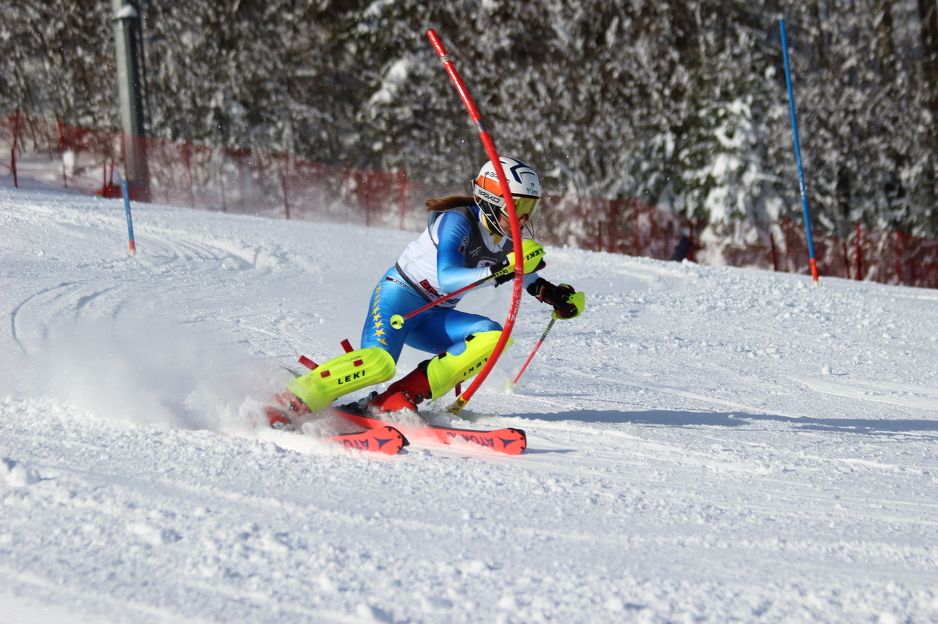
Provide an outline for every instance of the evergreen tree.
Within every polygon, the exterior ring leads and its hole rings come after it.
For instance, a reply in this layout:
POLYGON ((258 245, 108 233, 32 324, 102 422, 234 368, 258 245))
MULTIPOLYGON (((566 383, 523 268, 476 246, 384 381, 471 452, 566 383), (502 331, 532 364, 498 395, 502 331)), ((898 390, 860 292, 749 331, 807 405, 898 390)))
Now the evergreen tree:
MULTIPOLYGON (((413 0, 241 0, 233 3, 152 1, 142 4, 149 130, 156 137, 230 149, 283 152, 324 163, 385 170, 407 168, 409 177, 444 192, 459 192, 486 157, 423 32, 437 27, 471 88, 502 151, 527 158, 544 172, 547 192, 567 200, 542 216, 560 242, 583 243, 603 232, 626 231, 630 217, 620 200, 634 198, 669 208, 707 227, 717 249, 764 241, 768 223, 800 215, 776 19, 785 14, 789 28, 810 201, 818 225, 844 236, 857 220, 873 228, 904 228, 914 234, 938 237, 938 17, 934 0, 731 0, 544 0, 520 3, 467 0, 431 4, 413 0)), ((84 127, 118 127, 110 3, 26 0, 5 3, 0 28, 0 113, 7 115, 17 108, 84 127)))

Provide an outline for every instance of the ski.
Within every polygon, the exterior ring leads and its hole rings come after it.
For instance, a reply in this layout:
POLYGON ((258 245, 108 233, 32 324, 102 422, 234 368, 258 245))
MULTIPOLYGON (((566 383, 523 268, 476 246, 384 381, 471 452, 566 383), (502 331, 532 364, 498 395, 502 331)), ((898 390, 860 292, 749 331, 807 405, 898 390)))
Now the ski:
POLYGON ((357 402, 341 406, 335 406, 331 408, 335 413, 350 422, 367 429, 379 429, 390 425, 411 440, 451 444, 455 439, 472 443, 496 452, 511 455, 519 455, 525 451, 527 444, 526 435, 523 430, 515 428, 506 428, 490 430, 479 430, 455 428, 428 424, 414 424, 395 422, 389 422, 367 415, 357 402))
POLYGON ((408 445, 408 441, 399 430, 391 426, 384 426, 360 432, 330 435, 322 438, 331 442, 340 444, 348 448, 364 451, 380 453, 388 455, 394 455, 400 452, 402 448, 408 445))
MULTIPOLYGON (((326 441, 343 445, 347 448, 390 455, 394 455, 400 452, 402 448, 409 445, 407 438, 398 430, 391 426, 386 425, 367 428, 363 431, 329 435, 320 438, 326 441)), ((293 423, 281 409, 269 405, 265 410, 268 422, 271 428, 282 431, 296 431, 293 423)))

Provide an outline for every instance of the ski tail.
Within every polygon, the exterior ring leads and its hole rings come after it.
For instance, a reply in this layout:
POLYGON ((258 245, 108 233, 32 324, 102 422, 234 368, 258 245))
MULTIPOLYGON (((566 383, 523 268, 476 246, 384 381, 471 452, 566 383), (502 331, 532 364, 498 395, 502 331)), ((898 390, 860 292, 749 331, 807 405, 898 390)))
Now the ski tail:
MULTIPOLYGON (((386 426, 363 427, 364 431, 323 436, 324 440, 340 444, 348 448, 391 455, 399 453, 404 447, 410 445, 407 439, 396 427, 386 426)), ((301 402, 289 393, 281 393, 275 397, 270 404, 266 406, 264 410, 269 426, 274 429, 284 431, 296 431, 295 418, 310 413, 301 402)))
POLYGON ((323 438, 331 442, 341 444, 347 448, 390 455, 395 455, 410 443, 407 439, 398 429, 391 426, 382 426, 360 432, 333 435, 323 438))

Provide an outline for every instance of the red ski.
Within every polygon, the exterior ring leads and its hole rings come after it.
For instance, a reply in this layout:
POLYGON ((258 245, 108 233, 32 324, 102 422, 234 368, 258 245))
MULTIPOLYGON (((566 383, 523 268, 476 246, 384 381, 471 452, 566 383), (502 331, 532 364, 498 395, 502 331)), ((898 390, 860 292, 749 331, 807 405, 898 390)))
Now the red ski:
POLYGON ((391 426, 384 426, 355 433, 350 433, 327 436, 323 439, 344 445, 345 447, 364 451, 381 453, 389 455, 396 455, 403 447, 408 445, 408 441, 399 430, 391 426))
MULTIPOLYGON (((425 425, 391 422, 391 426, 413 441, 426 441, 449 444, 454 440, 461 440, 473 443, 496 452, 512 455, 518 455, 524 452, 527 444, 525 431, 515 428, 507 428, 491 430, 478 430, 455 428, 426 424, 425 425)), ((367 415, 358 404, 353 403, 342 406, 335 406, 331 409, 338 415, 350 422, 370 430, 388 427, 388 422, 367 415)))
MULTIPOLYGON (((409 444, 407 438, 398 430, 391 426, 383 426, 367 427, 364 431, 324 436, 322 439, 343 445, 348 448, 391 455, 399 453, 401 449, 409 444)), ((291 402, 289 397, 278 395, 274 400, 274 404, 266 407, 265 411, 270 427, 279 430, 294 431, 294 424, 288 415, 309 414, 308 410, 302 410, 291 402)))

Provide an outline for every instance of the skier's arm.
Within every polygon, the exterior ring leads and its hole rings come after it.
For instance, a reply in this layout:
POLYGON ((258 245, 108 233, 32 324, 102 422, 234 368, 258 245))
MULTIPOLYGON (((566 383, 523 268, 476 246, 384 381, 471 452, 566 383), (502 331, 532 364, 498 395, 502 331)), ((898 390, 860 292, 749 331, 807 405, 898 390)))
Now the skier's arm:
POLYGON ((465 248, 472 235, 471 225, 464 216, 456 212, 447 212, 440 219, 438 231, 437 260, 437 275, 440 286, 445 292, 452 292, 491 275, 490 267, 466 268, 465 263, 465 248))

